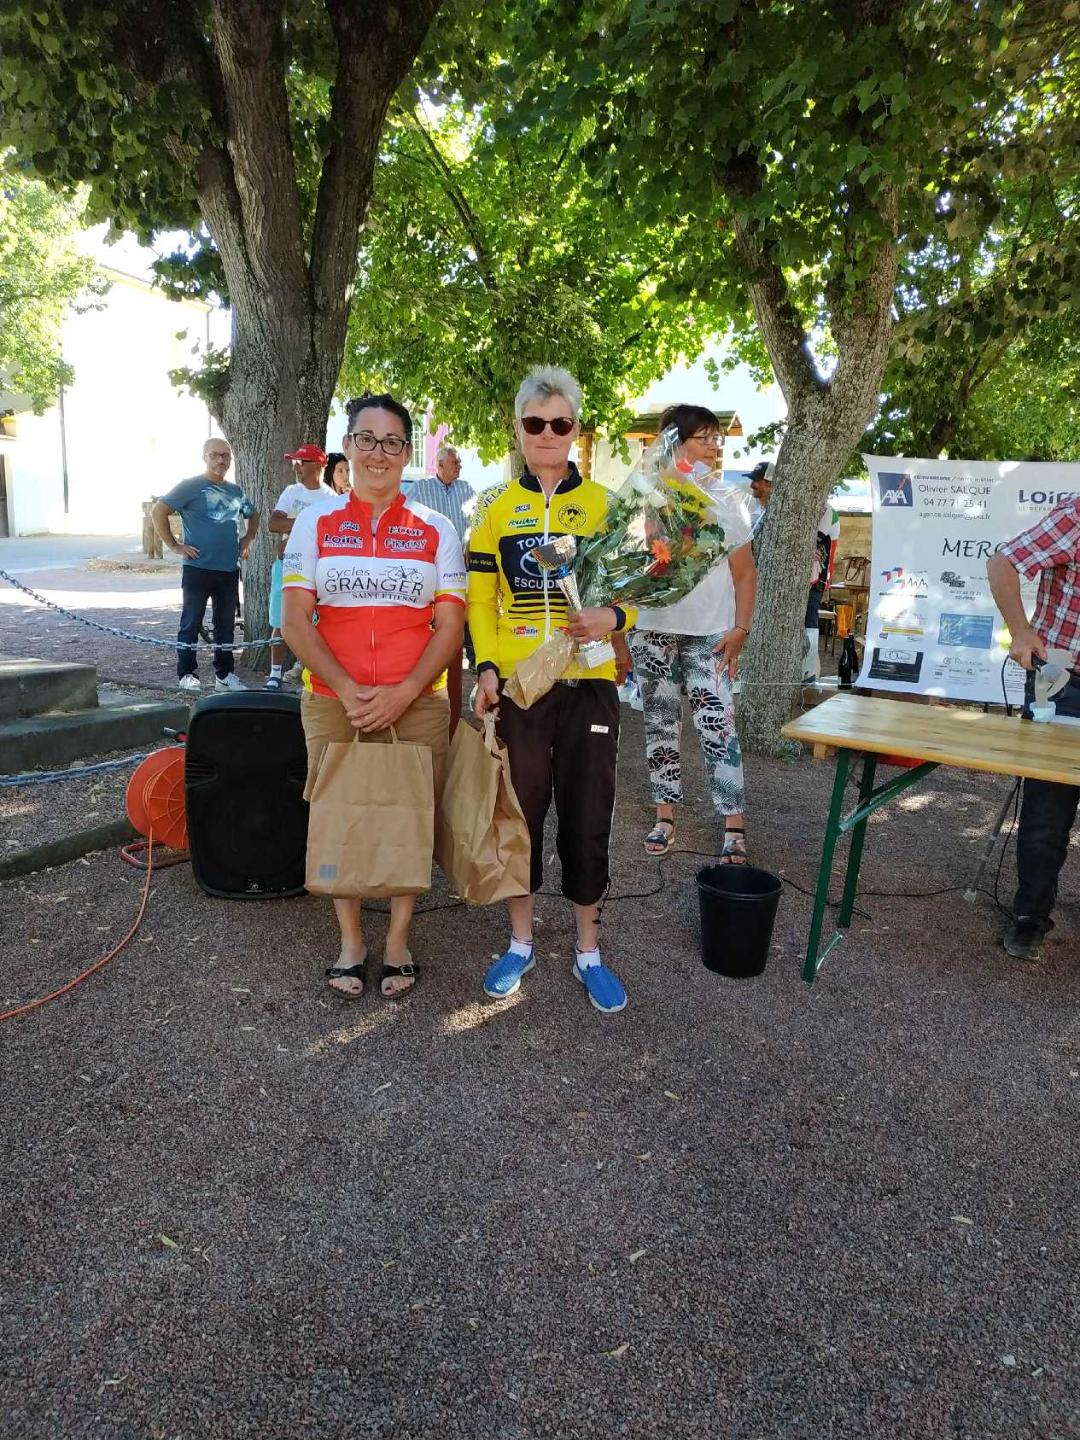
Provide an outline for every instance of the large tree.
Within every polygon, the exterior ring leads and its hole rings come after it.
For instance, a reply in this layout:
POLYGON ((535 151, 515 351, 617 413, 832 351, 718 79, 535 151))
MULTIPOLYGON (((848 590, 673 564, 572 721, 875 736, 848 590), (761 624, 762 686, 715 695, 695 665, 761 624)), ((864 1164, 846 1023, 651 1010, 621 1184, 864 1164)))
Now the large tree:
MULTIPOLYGON (((1036 152, 1029 157, 1034 172, 1003 182, 983 212, 955 211, 938 234, 904 257, 896 296, 897 320, 893 353, 883 379, 882 412, 863 446, 911 455, 1007 458, 1037 453, 1046 458, 1066 458, 1080 422, 1080 398, 1074 391, 1080 324, 1080 157, 1074 154, 1072 174, 1064 156, 1049 175, 1044 157, 1036 152)), ((1003 169, 1005 157, 989 155, 989 163, 1003 169)))
POLYGON ((758 619, 746 648, 745 736, 753 749, 774 751, 796 695, 806 587, 816 523, 824 502, 878 408, 882 377, 893 346, 898 282, 904 257, 959 214, 981 215, 1017 158, 1040 150, 1047 167, 1074 144, 1078 5, 1054 0, 982 0, 977 4, 937 0, 758 0, 540 0, 533 10, 530 32, 559 44, 565 69, 561 84, 546 83, 522 121, 564 114, 568 128, 587 114, 596 119, 592 164, 613 198, 646 224, 664 216, 699 222, 686 228, 682 277, 687 289, 744 307, 747 293, 789 411, 761 550, 758 619))
MULTIPOLYGON (((96 7, 78 0, 11 0, 0 11, 0 139, 45 179, 88 184, 90 213, 149 240, 161 230, 205 231, 214 254, 197 245, 192 257, 196 275, 213 277, 232 308, 232 344, 226 363, 216 365, 212 390, 215 411, 236 452, 236 478, 265 511, 283 477, 282 454, 304 440, 322 440, 342 355, 360 226, 367 210, 386 108, 412 66, 440 0, 413 0, 403 5, 356 0, 114 0, 96 7)), ((248 572, 249 629, 262 634, 271 555, 264 529, 248 572)))
POLYGON ((522 376, 531 365, 556 362, 569 368, 583 384, 585 427, 620 434, 629 418, 628 403, 681 359, 695 358, 718 318, 714 306, 664 298, 663 288, 679 238, 678 225, 627 226, 619 209, 605 202, 581 162, 592 127, 584 123, 566 133, 557 123, 539 123, 518 134, 504 130, 513 101, 502 87, 468 108, 458 100, 395 106, 362 245, 342 383, 344 390, 386 384, 450 425, 455 440, 476 446, 487 459, 513 448, 513 400, 522 376))
POLYGON ((41 182, 28 177, 15 166, 0 164, 0 389, 11 390, 26 398, 38 414, 55 401, 60 386, 71 381, 72 371, 63 359, 60 327, 71 305, 90 303, 105 290, 105 282, 78 243, 83 207, 78 199, 55 194, 41 182))

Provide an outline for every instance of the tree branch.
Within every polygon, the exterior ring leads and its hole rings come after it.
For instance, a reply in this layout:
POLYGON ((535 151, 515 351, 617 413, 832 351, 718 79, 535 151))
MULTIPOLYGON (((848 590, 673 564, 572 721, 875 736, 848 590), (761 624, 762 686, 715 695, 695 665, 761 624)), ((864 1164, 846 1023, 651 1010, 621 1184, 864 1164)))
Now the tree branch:
POLYGON ((441 0, 413 0, 409 5, 383 5, 371 0, 324 0, 339 53, 332 90, 330 123, 334 137, 323 162, 312 233, 309 278, 312 305, 320 323, 343 327, 349 292, 355 269, 359 231, 371 199, 372 179, 386 114, 393 97, 406 75, 438 9, 441 0))
POLYGON ((498 282, 491 264, 490 253, 479 220, 457 182, 449 165, 439 148, 434 138, 413 111, 403 109, 399 112, 404 121, 420 136, 428 151, 433 165, 441 179, 444 192, 457 214, 477 256, 477 266, 486 287, 493 292, 498 291, 498 282))

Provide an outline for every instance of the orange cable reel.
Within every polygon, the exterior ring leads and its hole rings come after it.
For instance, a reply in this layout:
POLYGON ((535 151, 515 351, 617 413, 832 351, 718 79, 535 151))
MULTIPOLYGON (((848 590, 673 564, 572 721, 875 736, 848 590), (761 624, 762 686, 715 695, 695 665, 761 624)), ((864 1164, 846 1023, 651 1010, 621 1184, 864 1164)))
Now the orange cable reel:
MULTIPOLYGON (((184 788, 185 752, 181 746, 169 746, 150 755, 140 763, 131 776, 126 791, 125 804, 128 817, 135 829, 147 839, 145 844, 134 843, 130 850, 144 850, 154 843, 159 843, 174 851, 185 852, 187 845, 187 826, 184 788)), ((128 847, 124 847, 123 858, 134 861, 128 847)), ((177 860, 185 857, 182 853, 175 856, 177 860)))

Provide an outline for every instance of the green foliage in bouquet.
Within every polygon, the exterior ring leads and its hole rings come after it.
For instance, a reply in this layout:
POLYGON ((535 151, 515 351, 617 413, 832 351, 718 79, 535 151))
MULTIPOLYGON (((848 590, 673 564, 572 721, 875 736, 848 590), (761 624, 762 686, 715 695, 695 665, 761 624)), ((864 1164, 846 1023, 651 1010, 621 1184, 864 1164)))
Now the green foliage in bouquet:
POLYGON ((741 495, 733 487, 705 490, 700 480, 675 455, 679 440, 674 430, 666 430, 650 447, 610 503, 604 523, 596 533, 579 543, 575 568, 583 604, 637 604, 659 609, 685 597, 729 551, 750 537, 741 495), (730 511, 730 524, 721 523, 721 514, 730 511))

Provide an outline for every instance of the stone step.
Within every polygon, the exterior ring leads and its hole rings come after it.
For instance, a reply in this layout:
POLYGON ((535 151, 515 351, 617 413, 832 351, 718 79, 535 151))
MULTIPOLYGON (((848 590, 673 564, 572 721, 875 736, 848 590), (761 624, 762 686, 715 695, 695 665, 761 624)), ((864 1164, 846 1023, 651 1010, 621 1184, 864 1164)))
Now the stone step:
POLYGON ((78 711, 94 708, 98 704, 96 667, 89 665, 0 656, 0 722, 47 713, 78 711))
POLYGON ((185 729, 189 718, 189 707, 182 702, 133 699, 119 694, 96 708, 60 714, 43 715, 0 722, 0 773, 9 774, 32 769, 60 769, 74 761, 113 751, 153 748, 164 740, 164 728, 185 729))

